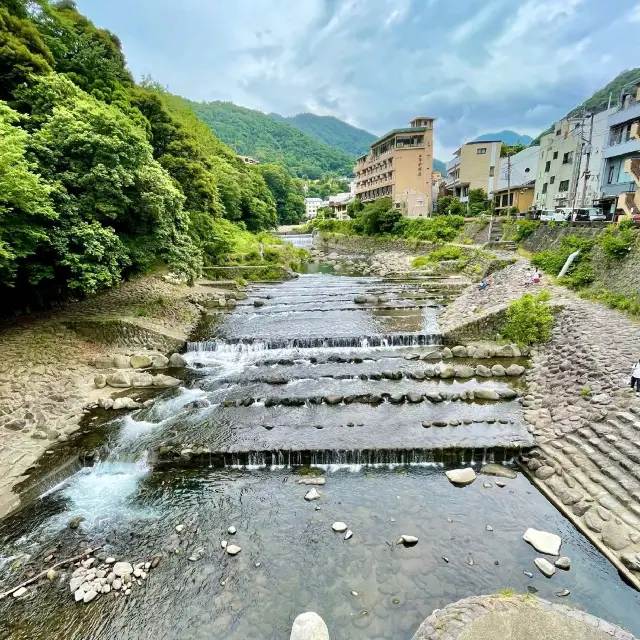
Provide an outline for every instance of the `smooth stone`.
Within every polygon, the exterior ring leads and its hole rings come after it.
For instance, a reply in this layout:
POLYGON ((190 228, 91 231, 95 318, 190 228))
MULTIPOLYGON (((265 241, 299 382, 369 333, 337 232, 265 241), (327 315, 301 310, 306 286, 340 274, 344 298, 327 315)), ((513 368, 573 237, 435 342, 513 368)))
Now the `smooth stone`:
POLYGON ((556 596, 560 597, 564 597, 569 596, 571 592, 567 589, 563 589, 555 592, 556 596))
POLYGON ((14 598, 18 598, 26 594, 27 592, 27 588, 23 587, 21 587, 12 593, 14 598))
POLYGON ((561 536, 543 531, 539 531, 532 528, 528 528, 523 536, 523 539, 530 544, 539 552, 548 555, 558 556, 562 542, 561 536))
POLYGON ((319 615, 314 612, 307 612, 297 616, 293 623, 290 640, 329 640, 329 634, 328 629, 324 621, 319 615))
POLYGON ((77 589, 74 594, 74 598, 75 602, 79 602, 84 600, 85 592, 81 589, 77 589))
POLYGON ((325 397, 325 402, 330 405, 336 405, 342 403, 343 399, 343 396, 335 395, 330 395, 325 397))
POLYGON ((547 577, 552 577, 556 572, 556 568, 547 560, 543 558, 535 558, 534 562, 536 566, 540 571, 542 573, 547 577))
POLYGON ((305 494, 304 499, 308 501, 318 500, 321 496, 319 492, 314 488, 312 488, 305 494))
POLYGON ((93 589, 90 590, 84 594, 83 601, 84 603, 88 603, 95 599, 97 597, 98 593, 93 589))
POLYGON ((350 539, 353 535, 353 533, 352 531, 348 529, 345 534, 344 539, 346 540, 350 539))
POLYGON ((181 533, 184 529, 184 525, 180 524, 175 527, 176 532, 181 533))
POLYGON ((118 562, 113 565, 112 570, 115 576, 120 577, 131 575, 133 572, 133 568, 131 564, 127 562, 118 562))
POLYGON ((308 477, 306 478, 302 478, 297 481, 298 484, 307 485, 314 485, 321 486, 326 484, 326 479, 323 477, 308 477))
POLYGON ((241 549, 239 546, 235 545, 228 545, 226 548, 226 552, 230 555, 234 556, 240 553, 241 549))
POLYGON ((451 483, 458 485, 467 485, 472 483, 476 479, 476 475, 475 471, 471 468, 467 468, 463 469, 459 469, 446 471, 445 474, 451 483))
POLYGON ((181 355, 177 353, 173 353, 169 358, 169 366, 174 368, 183 367, 187 367, 187 362, 185 358, 181 355))
POLYGON ((332 529, 337 532, 345 532, 348 528, 346 524, 343 522, 337 521, 339 522, 334 522, 332 526, 332 529))
POLYGON ((571 560, 569 557, 563 556, 557 559, 554 563, 555 566, 560 569, 567 571, 570 569, 571 564, 571 560))
POLYGON ((515 364, 511 364, 505 371, 506 375, 516 377, 521 375, 524 373, 525 369, 523 366, 515 364))
POLYGON ((152 359, 145 355, 135 355, 130 358, 130 366, 136 369, 150 367, 152 364, 152 359))
POLYGON ((482 388, 478 388, 473 390, 474 396, 475 399, 488 400, 499 400, 500 396, 498 392, 488 389, 482 388))
POLYGON ((418 538, 415 536, 403 534, 400 538, 401 542, 405 544, 407 546, 413 546, 418 543, 418 538))
POLYGON ((221 541, 221 548, 225 550, 228 545, 228 544, 226 540, 222 540, 224 541, 221 541))
POLYGON ((493 463, 483 465, 480 471, 481 474, 511 479, 517 479, 517 472, 513 469, 499 464, 493 463))
POLYGON ((56 580, 57 576, 57 572, 53 569, 51 569, 47 572, 46 576, 48 580, 52 581, 56 580))

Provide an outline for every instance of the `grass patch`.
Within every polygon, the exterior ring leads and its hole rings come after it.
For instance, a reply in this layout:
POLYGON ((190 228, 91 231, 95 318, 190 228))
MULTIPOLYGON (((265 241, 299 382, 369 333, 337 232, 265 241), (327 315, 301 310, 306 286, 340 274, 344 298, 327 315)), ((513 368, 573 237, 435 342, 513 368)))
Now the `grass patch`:
POLYGON ((162 317, 170 306, 170 303, 162 295, 145 302, 134 309, 134 317, 162 317))
POLYGON ((429 253, 428 258, 431 262, 436 262, 461 259, 465 255, 462 249, 456 246, 445 246, 429 253))
POLYGON ((498 595, 502 596, 503 597, 512 597, 516 595, 516 593, 514 589, 510 588, 504 588, 498 591, 498 595))
POLYGON ((429 257, 425 256, 421 256, 413 259, 411 263, 412 268, 417 269, 430 266, 435 266, 433 262, 431 261, 429 257))

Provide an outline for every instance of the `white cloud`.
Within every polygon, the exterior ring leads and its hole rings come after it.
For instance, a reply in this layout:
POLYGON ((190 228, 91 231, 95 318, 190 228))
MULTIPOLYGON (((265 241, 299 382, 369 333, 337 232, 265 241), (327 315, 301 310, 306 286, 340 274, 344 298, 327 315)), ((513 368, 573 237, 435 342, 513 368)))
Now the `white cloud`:
POLYGON ((635 5, 629 13, 626 18, 627 23, 628 22, 635 23, 640 22, 640 3, 636 5, 635 5))

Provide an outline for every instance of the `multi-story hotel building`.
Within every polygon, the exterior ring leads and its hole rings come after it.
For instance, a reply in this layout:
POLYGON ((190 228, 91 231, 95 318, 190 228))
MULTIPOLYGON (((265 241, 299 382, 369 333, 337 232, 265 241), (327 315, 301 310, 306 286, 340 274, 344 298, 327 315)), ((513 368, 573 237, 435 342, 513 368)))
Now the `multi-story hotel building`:
POLYGON ((429 215, 431 208, 432 174, 433 162, 433 130, 434 118, 418 117, 412 120, 409 128, 396 129, 389 132, 372 144, 369 152, 357 159, 354 171, 356 184, 355 189, 356 197, 363 202, 369 202, 382 197, 391 197, 395 208, 403 209, 406 216, 420 216, 429 215))

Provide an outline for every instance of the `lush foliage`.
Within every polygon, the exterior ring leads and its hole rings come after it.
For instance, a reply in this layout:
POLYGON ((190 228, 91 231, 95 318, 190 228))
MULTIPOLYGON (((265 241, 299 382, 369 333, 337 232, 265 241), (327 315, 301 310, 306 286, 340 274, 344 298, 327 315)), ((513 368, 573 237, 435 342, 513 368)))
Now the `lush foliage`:
POLYGON ((462 216, 448 215, 441 215, 431 218, 404 218, 397 223, 394 232, 404 238, 424 241, 437 242, 451 242, 458 234, 464 223, 464 219, 462 216))
POLYGON ((334 195, 340 193, 344 193, 349 191, 349 184, 345 179, 332 176, 326 176, 318 180, 312 180, 307 182, 307 197, 317 197, 325 199, 330 195, 334 195))
POLYGON ((294 127, 313 139, 330 147, 341 150, 353 156, 358 156, 367 152, 371 145, 378 137, 366 131, 352 126, 332 116, 320 116, 310 113, 301 113, 290 117, 283 117, 277 114, 270 114, 271 117, 294 127))
POLYGON ((246 165, 201 122, 183 99, 173 96, 149 80, 137 87, 128 71, 118 38, 88 21, 70 0, 57 2, 14 0, 0 8, 0 287, 7 310, 56 301, 72 294, 88 294, 113 285, 126 276, 165 264, 189 281, 198 276, 204 263, 219 264, 232 249, 239 234, 276 227, 279 215, 287 222, 299 220, 304 210, 301 186, 279 166, 254 167, 246 165))
POLYGON ((515 227, 515 231, 512 238, 514 241, 519 242, 523 240, 533 234, 536 229, 539 225, 538 221, 522 219, 517 221, 515 227))
POLYGON ((204 103, 189 103, 195 112, 221 140, 230 146, 239 154, 253 157, 263 162, 277 162, 283 164, 293 176, 317 179, 330 172, 345 176, 352 174, 354 166, 354 156, 316 141, 294 127, 259 111, 237 106, 232 103, 216 101, 204 103))
POLYGON ((618 229, 611 225, 606 228, 604 233, 599 237, 598 242, 607 261, 619 260, 628 256, 634 244, 635 236, 633 231, 626 226, 621 229, 618 229))
POLYGON ((452 196, 444 196, 437 201, 437 211, 438 215, 459 215, 461 216, 466 214, 466 207, 459 199, 452 196))
POLYGON ((482 188, 469 190, 468 198, 469 200, 469 210, 468 214, 471 216, 476 216, 481 215, 489 211, 490 205, 487 194, 482 188))
POLYGON ((640 316, 640 298, 617 293, 613 293, 607 290, 600 290, 600 291, 587 295, 588 298, 601 302, 612 308, 620 310, 637 317, 640 316))
POLYGON ((553 322, 553 313, 548 303, 550 296, 547 291, 543 291, 536 295, 528 293, 523 295, 520 299, 513 301, 507 310, 507 320, 501 332, 503 338, 520 345, 531 345, 547 342, 551 337, 553 322))
POLYGON ((457 260, 463 257, 464 253, 460 247, 456 246, 444 246, 429 253, 429 259, 434 262, 444 261, 451 260, 457 260))
MULTIPOLYGON (((572 269, 569 273, 566 283, 572 286, 571 276, 580 266, 590 262, 591 250, 595 244, 592 239, 584 238, 574 235, 569 235, 562 238, 560 245, 557 249, 541 251, 535 254, 532 258, 532 264, 543 271, 552 275, 557 276, 571 254, 579 250, 580 252, 572 264, 572 269)), ((581 280, 588 271, 583 265, 581 280)))

